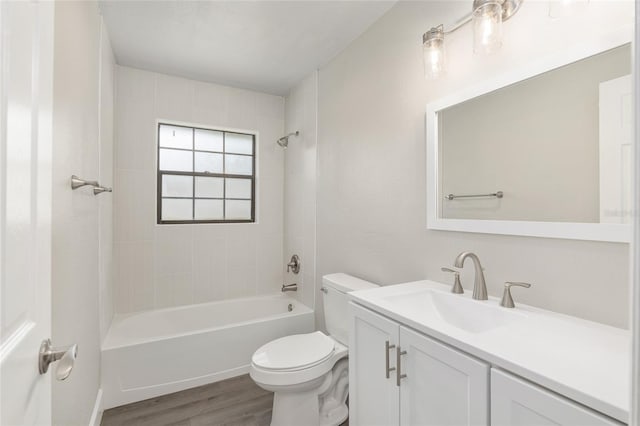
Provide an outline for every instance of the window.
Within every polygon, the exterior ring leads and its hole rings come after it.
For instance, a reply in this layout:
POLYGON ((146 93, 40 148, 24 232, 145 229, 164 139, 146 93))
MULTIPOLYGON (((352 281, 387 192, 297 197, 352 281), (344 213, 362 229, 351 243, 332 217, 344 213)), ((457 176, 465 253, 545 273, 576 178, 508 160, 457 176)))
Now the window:
POLYGON ((255 222, 255 135, 240 133, 160 123, 158 127, 157 222, 161 224, 255 222))

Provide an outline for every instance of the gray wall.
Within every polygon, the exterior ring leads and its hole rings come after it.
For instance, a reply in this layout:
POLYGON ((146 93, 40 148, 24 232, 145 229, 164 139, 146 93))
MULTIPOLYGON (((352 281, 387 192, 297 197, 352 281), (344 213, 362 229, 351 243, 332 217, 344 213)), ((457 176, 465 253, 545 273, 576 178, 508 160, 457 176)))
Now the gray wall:
MULTIPOLYGON (((628 322, 628 245, 622 244, 432 231, 426 230, 425 104, 502 71, 507 67, 517 66, 576 44, 593 42, 608 28, 632 26, 633 6, 631 2, 591 2, 587 13, 564 20, 549 20, 546 2, 524 2, 521 11, 505 24, 505 42, 501 51, 489 57, 473 56, 471 31, 468 26, 447 37, 448 76, 436 81, 424 81, 420 35, 431 26, 453 22, 468 11, 467 2, 400 2, 319 72, 318 199, 318 280, 324 273, 347 272, 378 283, 387 284, 427 278, 442 281, 451 279, 439 270, 441 266, 451 265, 456 255, 463 250, 472 250, 478 254, 485 267, 489 293, 498 297, 506 279, 533 282, 533 288, 517 292, 516 301, 618 326, 626 326, 628 322)), ((467 265, 462 277, 465 288, 472 286, 472 267, 467 265)), ((322 311, 319 303, 316 309, 321 320, 322 311)))

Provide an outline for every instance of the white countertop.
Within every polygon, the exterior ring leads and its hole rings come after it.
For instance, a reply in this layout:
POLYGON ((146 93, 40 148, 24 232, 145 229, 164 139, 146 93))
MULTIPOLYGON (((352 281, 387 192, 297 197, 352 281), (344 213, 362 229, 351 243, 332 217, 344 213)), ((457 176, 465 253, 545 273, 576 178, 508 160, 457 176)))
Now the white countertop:
MULTIPOLYGON (((394 296, 411 293, 426 289, 449 293, 450 286, 431 281, 419 281, 408 283, 357 291, 349 293, 350 299, 405 325, 549 389, 618 420, 627 423, 629 419, 631 362, 631 331, 609 326, 520 304, 516 301, 516 308, 510 311, 520 316, 515 323, 480 332, 471 332, 454 326, 445 320, 433 309, 417 306, 400 310, 392 300, 394 296)), ((496 307, 500 300, 491 297, 488 301, 471 301, 496 307)), ((470 292, 453 297, 471 298, 470 292)))

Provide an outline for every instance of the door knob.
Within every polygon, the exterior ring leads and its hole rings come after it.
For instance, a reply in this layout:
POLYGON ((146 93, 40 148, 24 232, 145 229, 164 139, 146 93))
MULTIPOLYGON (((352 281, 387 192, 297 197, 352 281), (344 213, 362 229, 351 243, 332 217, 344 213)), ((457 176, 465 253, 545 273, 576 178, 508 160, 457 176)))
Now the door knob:
POLYGON ((50 339, 47 339, 42 342, 39 353, 39 374, 45 374, 48 370, 49 366, 51 363, 59 361, 55 373, 56 380, 65 380, 70 374, 73 368, 77 354, 77 344, 66 347, 56 348, 52 347, 50 339))

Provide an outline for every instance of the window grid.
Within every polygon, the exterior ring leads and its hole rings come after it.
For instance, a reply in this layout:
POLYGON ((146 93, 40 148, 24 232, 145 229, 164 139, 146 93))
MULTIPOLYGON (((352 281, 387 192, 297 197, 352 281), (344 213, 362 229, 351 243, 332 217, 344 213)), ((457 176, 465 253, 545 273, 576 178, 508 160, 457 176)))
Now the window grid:
POLYGON ((251 134, 210 129, 166 123, 158 123, 157 140, 157 224, 164 224, 220 223, 255 223, 255 172, 256 152, 255 135, 251 134), (192 172, 165 170, 160 169, 160 149, 192 152, 192 172), (163 125, 175 127, 182 127, 191 129, 191 141, 192 149, 169 147, 161 147, 160 140, 160 130, 163 125), (179 199, 192 200, 192 220, 162 220, 162 203, 163 199, 179 199), (192 197, 162 196, 163 176, 192 176, 192 197), (222 158, 222 167, 223 173, 195 172, 195 157, 197 152, 220 154, 222 158), (196 129, 216 131, 222 133, 222 151, 195 149, 196 129), (196 197, 196 181, 197 177, 223 178, 222 189, 223 197, 196 197), (196 211, 196 200, 221 200, 223 204, 222 209, 223 219, 195 219, 196 211), (252 136, 252 154, 230 153, 226 151, 226 137, 228 133, 252 136), (234 155, 252 158, 252 175, 232 174, 226 174, 226 155, 234 155), (242 179, 251 181, 251 189, 250 198, 226 198, 227 179, 242 179), (251 201, 250 219, 226 219, 226 201, 251 201))

